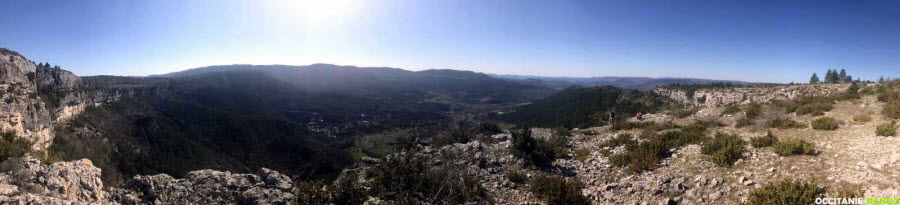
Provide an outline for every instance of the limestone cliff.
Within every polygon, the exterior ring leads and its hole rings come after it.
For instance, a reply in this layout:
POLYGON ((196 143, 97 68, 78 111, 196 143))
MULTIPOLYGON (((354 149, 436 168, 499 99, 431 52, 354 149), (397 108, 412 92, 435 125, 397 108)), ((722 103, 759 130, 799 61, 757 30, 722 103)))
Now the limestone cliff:
POLYGON ((756 102, 762 103, 777 100, 790 100, 802 96, 820 96, 833 94, 847 89, 850 84, 819 84, 817 85, 792 85, 770 86, 735 87, 731 88, 711 88, 699 89, 692 92, 682 89, 661 87, 654 90, 654 92, 660 95, 665 96, 680 102, 691 105, 709 107, 722 107, 731 104, 742 104, 756 102))
POLYGON ((82 79, 71 72, 58 68, 52 68, 48 66, 39 66, 16 52, 0 48, 0 130, 7 132, 13 132, 20 136, 30 140, 34 143, 33 149, 40 150, 49 146, 54 136, 54 125, 82 112, 88 106, 117 100, 124 96, 129 96, 133 94, 123 89, 112 88, 106 89, 91 89, 86 87, 82 79))

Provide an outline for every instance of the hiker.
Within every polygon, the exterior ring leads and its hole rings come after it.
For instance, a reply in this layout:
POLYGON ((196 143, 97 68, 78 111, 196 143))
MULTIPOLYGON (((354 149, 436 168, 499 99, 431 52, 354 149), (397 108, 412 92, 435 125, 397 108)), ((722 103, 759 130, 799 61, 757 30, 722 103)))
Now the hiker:
POLYGON ((636 117, 637 120, 642 120, 642 114, 639 112, 638 112, 635 117, 636 117))

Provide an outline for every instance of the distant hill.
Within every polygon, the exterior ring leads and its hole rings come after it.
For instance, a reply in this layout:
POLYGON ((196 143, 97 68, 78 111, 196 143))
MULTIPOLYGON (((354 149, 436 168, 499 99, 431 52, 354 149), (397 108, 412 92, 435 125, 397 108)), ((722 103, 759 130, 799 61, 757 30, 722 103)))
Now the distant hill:
POLYGON ((546 84, 556 86, 554 87, 577 85, 589 87, 596 86, 606 86, 606 85, 630 89, 645 90, 650 90, 662 85, 679 84, 703 84, 723 82, 723 83, 742 84, 749 84, 748 82, 727 80, 702 79, 688 78, 660 78, 638 77, 617 77, 613 76, 601 77, 587 77, 583 78, 571 77, 552 77, 521 75, 505 75, 493 74, 492 76, 509 79, 528 80, 526 79, 545 81, 546 84))
POLYGON ((432 100, 454 103, 483 103, 492 104, 521 102, 553 94, 556 90, 544 85, 516 80, 494 77, 486 74, 469 71, 447 70, 436 70, 410 71, 396 68, 343 66, 327 64, 315 64, 304 66, 268 65, 229 65, 204 67, 150 77, 168 77, 189 76, 213 72, 244 70, 254 70, 261 71, 279 79, 297 86, 301 89, 314 92, 338 92, 360 96, 374 97, 383 99, 398 98, 432 100))
POLYGON ((667 106, 672 101, 653 93, 608 86, 585 87, 579 86, 573 86, 555 94, 518 108, 516 112, 510 113, 503 116, 506 121, 526 124, 530 126, 543 127, 566 127, 570 128, 598 126, 608 123, 608 112, 613 112, 617 118, 630 117, 639 112, 644 113, 651 113, 667 106))

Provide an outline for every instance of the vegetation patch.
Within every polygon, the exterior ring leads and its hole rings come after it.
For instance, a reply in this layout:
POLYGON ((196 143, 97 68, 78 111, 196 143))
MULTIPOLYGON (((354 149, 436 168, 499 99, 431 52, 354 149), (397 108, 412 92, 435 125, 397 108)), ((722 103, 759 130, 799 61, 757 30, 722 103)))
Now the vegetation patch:
POLYGON ((520 167, 515 166, 506 170, 505 175, 506 178, 510 181, 514 183, 523 183, 527 181, 527 176, 522 170, 520 167))
POLYGON ((744 109, 746 119, 755 119, 761 115, 762 113, 762 107, 763 106, 758 103, 751 103, 747 105, 746 105, 744 109))
POLYGON ((705 139, 704 133, 706 129, 703 125, 692 124, 687 126, 682 127, 678 130, 664 132, 649 139, 643 142, 628 145, 625 152, 610 157, 610 163, 621 168, 627 166, 629 171, 635 173, 644 171, 649 169, 660 161, 668 156, 671 149, 680 147, 689 144, 699 143, 705 139))
POLYGON ((871 115, 863 113, 864 114, 859 114, 854 116, 853 119, 853 121, 857 122, 861 122, 864 123, 872 121, 873 119, 871 115))
POLYGON ((783 180, 767 184, 759 188, 752 191, 748 199, 747 204, 751 205, 796 204, 815 204, 815 199, 822 196, 824 192, 815 182, 811 182, 800 180, 785 179, 783 180))
POLYGON ((879 136, 894 136, 896 135, 896 131, 898 127, 896 124, 896 121, 892 121, 888 123, 884 123, 876 127, 876 135, 879 136))
POLYGON ((720 115, 732 115, 737 113, 741 111, 740 107, 738 105, 734 104, 727 106, 721 111, 720 115))
POLYGON ((10 131, 2 132, 2 137, 0 137, 0 161, 4 161, 10 158, 20 157, 23 156, 31 150, 33 143, 27 139, 17 136, 14 132, 10 131))
POLYGON ((829 111, 833 109, 836 100, 832 97, 818 96, 804 96, 791 101, 777 103, 784 108, 787 113, 795 113, 799 115, 803 115, 820 116, 829 111))
POLYGON ((590 150, 587 148, 582 148, 575 150, 574 155, 575 160, 576 160, 583 163, 584 162, 590 157, 590 150))
POLYGON ((766 122, 766 127, 770 128, 787 129, 792 129, 796 128, 798 129, 807 127, 806 126, 806 124, 801 123, 787 117, 775 117, 766 122))
POLYGON ((568 179, 561 176, 541 174, 531 181, 529 190, 548 205, 591 204, 586 197, 582 195, 582 190, 584 186, 578 179, 568 179))
POLYGON ((781 141, 776 143, 773 147, 773 151, 777 154, 781 156, 804 155, 816 155, 817 151, 814 145, 806 141, 798 139, 792 139, 794 140, 781 141))
POLYGON ((701 153, 709 155, 712 162, 718 166, 723 167, 730 167, 738 160, 742 157, 745 143, 738 135, 730 134, 717 133, 711 141, 704 143, 701 149, 701 153))
POLYGON ((554 137, 554 140, 546 141, 533 138, 530 129, 527 127, 521 131, 512 132, 510 151, 514 156, 524 159, 528 163, 543 168, 549 168, 551 164, 555 159, 562 158, 567 156, 567 138, 563 137, 554 137))
POLYGON ((740 128, 752 125, 754 124, 752 120, 745 117, 743 117, 738 119, 737 118, 735 125, 736 128, 740 128))
POLYGON ((813 129, 820 130, 827 130, 829 131, 838 129, 839 125, 839 123, 836 119, 829 117, 821 117, 812 121, 812 125, 813 129))
POLYGON ((771 131, 770 131, 764 136, 751 138, 751 145, 756 148, 760 148, 773 146, 774 144, 778 143, 778 138, 773 135, 771 131))
POLYGON ((405 153, 390 155, 382 162, 368 170, 368 174, 372 187, 371 192, 381 199, 395 202, 401 204, 418 204, 422 202, 427 202, 433 204, 447 203, 454 204, 463 204, 475 202, 481 202, 487 200, 487 193, 475 176, 462 169, 451 167, 444 167, 430 168, 428 164, 431 160, 421 156, 405 153))

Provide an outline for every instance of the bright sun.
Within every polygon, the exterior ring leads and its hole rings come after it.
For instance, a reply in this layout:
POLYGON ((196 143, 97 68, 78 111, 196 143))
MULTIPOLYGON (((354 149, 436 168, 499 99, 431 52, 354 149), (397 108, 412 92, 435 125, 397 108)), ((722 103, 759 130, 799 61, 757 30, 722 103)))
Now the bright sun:
POLYGON ((278 16, 285 16, 295 23, 300 23, 308 30, 332 29, 339 28, 352 23, 361 17, 362 10, 368 1, 360 0, 272 0, 267 2, 266 6, 271 13, 278 16))

